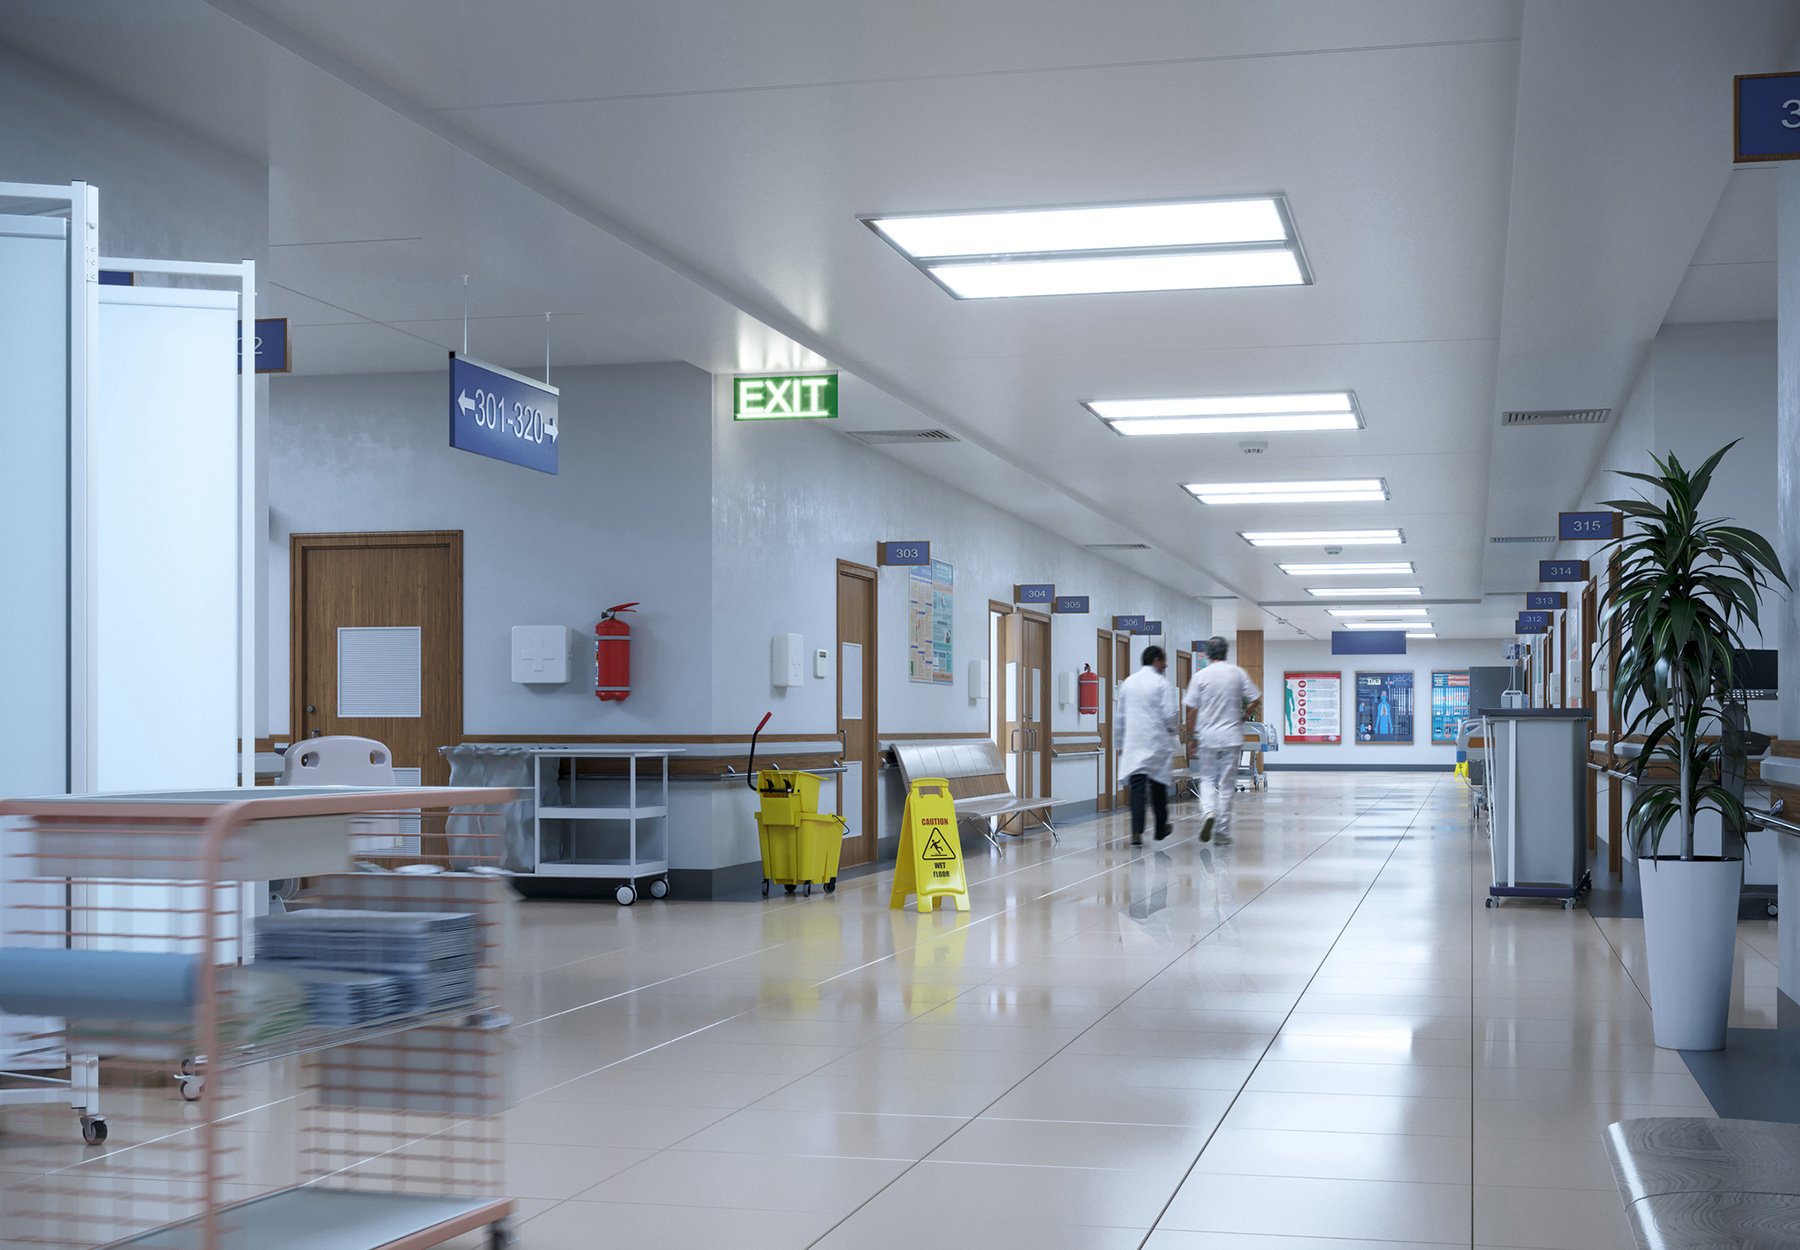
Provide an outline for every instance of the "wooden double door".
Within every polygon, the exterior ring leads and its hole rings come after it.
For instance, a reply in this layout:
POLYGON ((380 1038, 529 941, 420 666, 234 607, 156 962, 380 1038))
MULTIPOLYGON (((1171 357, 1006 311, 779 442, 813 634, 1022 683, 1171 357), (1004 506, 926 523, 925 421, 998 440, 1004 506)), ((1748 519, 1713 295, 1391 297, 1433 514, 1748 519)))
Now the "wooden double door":
MULTIPOLYGON (((1022 798, 1051 797, 1053 756, 1049 711, 1051 647, 1050 617, 1022 608, 1002 615, 998 622, 994 662, 1001 705, 998 719, 999 745, 1006 767, 1007 780, 1014 794, 1022 798)), ((1027 828, 1043 823, 1040 817, 1028 814, 1023 818, 1027 828)))

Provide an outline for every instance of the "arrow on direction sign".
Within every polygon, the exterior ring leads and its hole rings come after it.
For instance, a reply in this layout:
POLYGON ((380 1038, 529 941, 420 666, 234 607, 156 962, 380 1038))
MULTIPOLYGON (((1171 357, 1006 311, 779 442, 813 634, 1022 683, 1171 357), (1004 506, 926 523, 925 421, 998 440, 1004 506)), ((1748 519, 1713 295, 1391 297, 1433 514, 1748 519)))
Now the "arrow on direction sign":
POLYGON ((550 414, 545 417, 544 427, 545 432, 552 438, 553 442, 557 440, 558 436, 558 431, 557 416, 554 414, 550 414))
POLYGON ((467 395, 466 390, 458 396, 458 407, 466 414, 474 412, 477 406, 467 395))

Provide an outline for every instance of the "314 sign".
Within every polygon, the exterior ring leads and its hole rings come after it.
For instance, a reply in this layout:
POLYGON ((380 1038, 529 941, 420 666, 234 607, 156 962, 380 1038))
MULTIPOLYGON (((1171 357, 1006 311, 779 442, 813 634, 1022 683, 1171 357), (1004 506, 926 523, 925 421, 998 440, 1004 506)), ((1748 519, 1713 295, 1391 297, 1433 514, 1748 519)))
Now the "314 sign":
POLYGON ((555 475, 558 471, 558 389, 506 369, 450 353, 449 419, 451 447, 555 475))

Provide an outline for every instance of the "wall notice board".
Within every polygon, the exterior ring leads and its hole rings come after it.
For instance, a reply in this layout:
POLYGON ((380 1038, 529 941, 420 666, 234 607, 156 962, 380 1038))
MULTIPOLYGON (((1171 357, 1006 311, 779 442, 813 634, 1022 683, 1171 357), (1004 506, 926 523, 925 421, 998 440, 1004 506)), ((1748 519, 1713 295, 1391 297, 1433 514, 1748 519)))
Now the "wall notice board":
POLYGON ((1368 744, 1411 744, 1414 740, 1413 728, 1414 706, 1414 674, 1410 672, 1360 672, 1356 672, 1356 742, 1368 744))
POLYGON ((911 566, 909 581, 909 679, 914 682, 949 685, 955 682, 953 651, 953 567, 949 562, 933 559, 930 565, 911 566))
POLYGON ((1338 672, 1284 672, 1284 710, 1283 739, 1284 743, 1337 744, 1341 742, 1341 692, 1342 674, 1338 672))
POLYGON ((1455 744, 1459 723, 1468 717, 1469 675, 1467 670, 1453 671, 1434 671, 1431 676, 1432 686, 1431 692, 1432 742, 1438 744, 1455 744))

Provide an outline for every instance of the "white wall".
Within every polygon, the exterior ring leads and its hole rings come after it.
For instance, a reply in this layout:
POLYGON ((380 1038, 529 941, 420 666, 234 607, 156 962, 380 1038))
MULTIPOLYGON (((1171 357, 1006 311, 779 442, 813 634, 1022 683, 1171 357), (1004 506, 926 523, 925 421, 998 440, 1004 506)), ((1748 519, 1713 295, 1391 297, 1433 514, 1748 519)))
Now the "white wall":
MULTIPOLYGON (((712 628, 711 560, 710 376, 683 363, 556 370, 551 380, 560 390, 560 473, 552 476, 451 448, 447 445, 445 373, 276 378, 270 387, 270 723, 278 734, 288 727, 289 536, 295 532, 457 529, 464 535, 464 732, 472 734, 581 734, 704 733, 710 724, 713 687, 708 661, 712 628), (516 684, 510 680, 510 629, 523 624, 565 624, 578 631, 572 680, 556 687, 516 684), (593 694, 593 629, 603 608, 633 599, 643 602, 631 621, 633 694, 624 702, 602 703, 593 694)), ((767 637, 758 679, 767 682, 767 637)))
POLYGON ((810 648, 835 649, 836 559, 874 565, 878 540, 924 539, 955 568, 955 685, 933 686, 910 681, 907 672, 907 569, 879 569, 879 730, 882 734, 986 731, 989 707, 968 697, 968 661, 988 657, 988 600, 1010 602, 1015 583, 1054 583, 1060 593, 1090 595, 1091 615, 1053 617, 1050 686, 1046 693, 1053 731, 1092 730, 1095 722, 1055 703, 1055 672, 1076 672, 1096 659, 1096 634, 1116 614, 1142 614, 1162 621, 1180 646, 1211 632, 1208 606, 1113 563, 836 432, 808 422, 733 422, 723 404, 714 434, 714 609, 721 626, 715 636, 715 732, 748 732, 766 710, 776 710, 769 732, 835 732, 836 680, 810 677, 804 687, 777 690, 769 684, 769 640, 775 632, 801 632, 810 648))
POLYGON ((1282 744, 1278 752, 1267 759, 1268 764, 1371 768, 1426 765, 1447 766, 1455 763, 1455 746, 1431 744, 1430 703, 1432 672, 1501 664, 1508 639, 1474 640, 1452 639, 1408 639, 1406 655, 1333 656, 1329 639, 1322 641, 1266 641, 1264 668, 1265 718, 1280 729, 1283 674, 1287 671, 1339 672, 1343 673, 1341 723, 1342 742, 1338 745, 1282 744), (1356 672, 1414 672, 1414 741, 1412 745, 1357 744, 1354 740, 1354 680, 1356 672))

